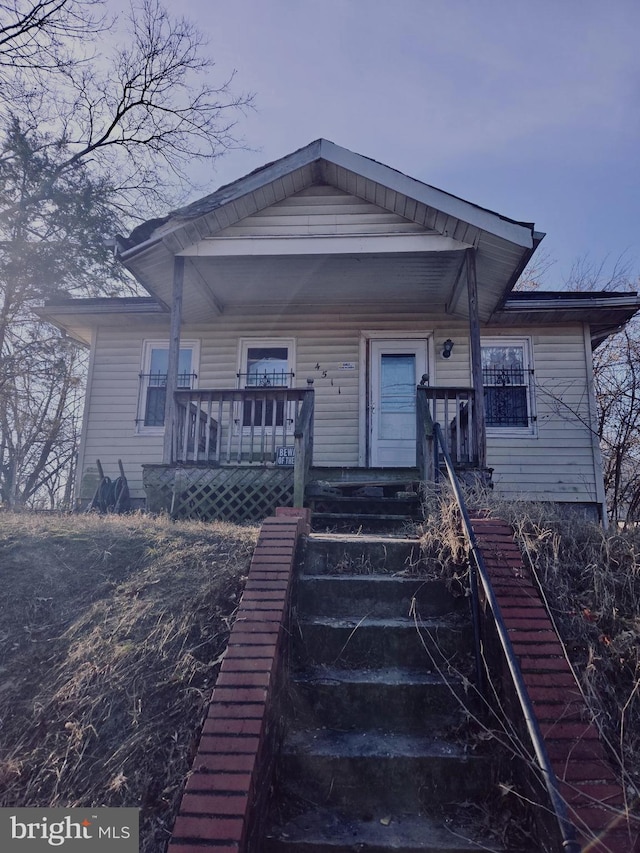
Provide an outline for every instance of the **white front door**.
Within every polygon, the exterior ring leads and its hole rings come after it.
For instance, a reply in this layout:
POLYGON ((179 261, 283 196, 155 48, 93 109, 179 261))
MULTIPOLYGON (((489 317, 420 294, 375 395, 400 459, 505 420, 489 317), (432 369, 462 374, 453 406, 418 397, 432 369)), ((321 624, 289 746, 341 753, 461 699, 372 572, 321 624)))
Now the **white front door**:
POLYGON ((427 370, 427 340, 383 340, 371 339, 370 344, 370 377, 369 400, 370 424, 370 464, 374 467, 411 467, 416 465, 416 387, 427 370))

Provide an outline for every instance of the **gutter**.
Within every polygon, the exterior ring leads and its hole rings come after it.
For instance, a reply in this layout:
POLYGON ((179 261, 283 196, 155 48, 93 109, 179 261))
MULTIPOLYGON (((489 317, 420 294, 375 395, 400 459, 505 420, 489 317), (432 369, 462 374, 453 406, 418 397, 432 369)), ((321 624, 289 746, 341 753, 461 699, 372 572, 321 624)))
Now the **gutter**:
POLYGON ((77 304, 69 303, 50 303, 34 308, 34 312, 43 319, 51 321, 51 315, 55 314, 76 315, 74 316, 99 314, 167 314, 166 310, 163 305, 155 301, 142 305, 130 304, 94 305, 82 304, 79 299, 77 304))
POLYGON ((545 298, 521 300, 506 299, 500 310, 508 311, 547 310, 557 308, 584 309, 597 308, 640 309, 640 297, 636 294, 616 297, 609 297, 605 298, 597 297, 592 298, 564 296, 552 299, 545 298))

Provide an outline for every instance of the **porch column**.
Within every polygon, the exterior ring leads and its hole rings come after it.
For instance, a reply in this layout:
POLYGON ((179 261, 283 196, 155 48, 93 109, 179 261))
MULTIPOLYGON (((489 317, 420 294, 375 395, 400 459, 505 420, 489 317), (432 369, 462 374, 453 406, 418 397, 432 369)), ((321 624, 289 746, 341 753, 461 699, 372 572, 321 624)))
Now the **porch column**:
POLYGON ((163 462, 168 465, 173 462, 173 440, 176 418, 175 392, 178 387, 178 379, 183 286, 184 274, 184 256, 174 256, 173 287, 172 299, 166 387, 164 443, 163 448, 163 462))
POLYGON ((470 340, 471 372, 475 401, 474 421, 479 464, 481 468, 486 468, 486 426, 481 355, 480 325, 478 308, 475 248, 468 248, 466 252, 467 283, 469 312, 470 340))

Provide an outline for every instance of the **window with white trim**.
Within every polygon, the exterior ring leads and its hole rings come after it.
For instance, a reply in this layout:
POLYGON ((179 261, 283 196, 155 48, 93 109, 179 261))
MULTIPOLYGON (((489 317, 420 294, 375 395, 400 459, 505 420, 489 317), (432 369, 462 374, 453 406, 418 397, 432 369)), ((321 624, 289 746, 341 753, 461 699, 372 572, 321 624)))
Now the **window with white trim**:
MULTIPOLYGON (((165 409, 169 346, 167 341, 144 341, 143 346, 137 418, 138 432, 151 434, 163 431, 165 409)), ((197 380, 196 370, 199 356, 199 343, 194 341, 181 342, 178 369, 178 388, 194 388, 197 380)))
POLYGON ((529 339, 498 338, 490 340, 483 339, 481 349, 486 427, 492 430, 523 432, 531 433, 534 422, 532 387, 533 371, 531 367, 529 339))
MULTIPOLYGON (((240 369, 238 373, 238 388, 287 388, 292 386, 294 375, 292 368, 293 362, 293 341, 286 339, 243 339, 240 345, 240 369)), ((242 416, 242 426, 247 427, 259 425, 283 427, 285 415, 285 401, 276 401, 275 420, 272 400, 267 400, 263 414, 263 400, 257 399, 253 401, 245 400, 242 416)))

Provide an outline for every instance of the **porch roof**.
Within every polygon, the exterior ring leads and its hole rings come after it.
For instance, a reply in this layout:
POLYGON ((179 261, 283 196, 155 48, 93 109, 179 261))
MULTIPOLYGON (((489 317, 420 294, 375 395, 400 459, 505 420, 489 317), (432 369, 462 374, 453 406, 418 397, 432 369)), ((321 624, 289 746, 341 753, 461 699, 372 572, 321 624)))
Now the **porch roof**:
POLYGON ((496 311, 490 321, 490 325, 503 326, 522 326, 559 325, 569 323, 581 322, 589 325, 593 349, 600 345, 606 338, 618 331, 640 310, 640 297, 637 292, 613 292, 603 291, 581 292, 549 291, 534 290, 511 293, 505 301, 500 310, 496 311))
POLYGON ((417 306, 428 304, 457 316, 467 316, 466 280, 463 271, 465 249, 475 247, 480 319, 485 321, 508 294, 543 236, 529 223, 512 220, 426 184, 378 162, 320 139, 223 187, 204 198, 165 216, 142 224, 126 238, 117 237, 118 257, 153 296, 166 306, 171 296, 173 257, 186 256, 183 316, 186 322, 243 306, 253 308, 283 306, 306 311, 318 304, 389 303, 417 306), (319 235, 224 237, 225 229, 299 192, 318 185, 329 185, 420 226, 416 232, 400 234, 319 235))

